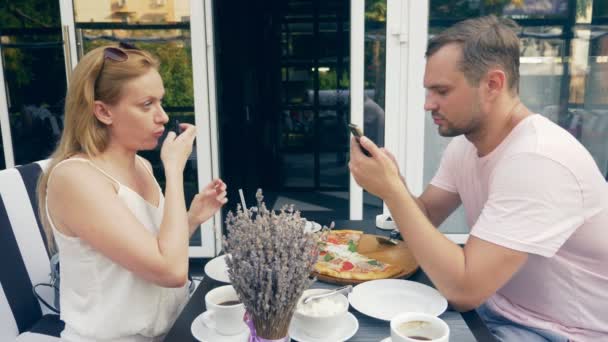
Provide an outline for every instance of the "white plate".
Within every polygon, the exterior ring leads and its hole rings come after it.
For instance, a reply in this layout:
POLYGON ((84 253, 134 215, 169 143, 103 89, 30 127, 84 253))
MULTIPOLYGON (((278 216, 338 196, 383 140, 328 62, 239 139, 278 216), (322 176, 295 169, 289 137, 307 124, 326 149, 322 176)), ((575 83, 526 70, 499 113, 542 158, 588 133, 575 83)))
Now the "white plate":
POLYGON ((352 313, 348 312, 337 324, 340 325, 332 335, 326 337, 320 338, 309 336, 298 324, 298 319, 295 317, 293 318, 289 328, 289 336, 294 340, 301 342, 333 342, 346 341, 355 335, 359 327, 358 321, 352 313))
POLYGON ((193 336, 198 340, 202 342, 249 342, 249 330, 247 329, 240 334, 228 336, 219 334, 214 329, 207 327, 204 323, 202 318, 202 314, 201 314, 195 318, 191 325, 191 331, 193 336))
POLYGON ((381 342, 392 342, 392 338, 390 336, 380 341, 381 342))
POLYGON ((319 223, 312 221, 307 221, 305 225, 304 232, 309 233, 314 233, 320 231, 322 227, 321 226, 319 223))
POLYGON ((446 310, 447 306, 447 300, 436 290, 429 286, 416 282, 398 279, 384 279, 365 282, 355 286, 353 290, 349 295, 349 302, 355 309, 364 314, 382 320, 389 321, 398 314, 404 312, 420 312, 438 316, 446 310))
POLYGON ((228 272, 228 267, 226 263, 225 258, 230 254, 224 254, 226 255, 219 256, 209 261, 205 266, 204 270, 206 275, 218 281, 226 283, 230 283, 228 272))

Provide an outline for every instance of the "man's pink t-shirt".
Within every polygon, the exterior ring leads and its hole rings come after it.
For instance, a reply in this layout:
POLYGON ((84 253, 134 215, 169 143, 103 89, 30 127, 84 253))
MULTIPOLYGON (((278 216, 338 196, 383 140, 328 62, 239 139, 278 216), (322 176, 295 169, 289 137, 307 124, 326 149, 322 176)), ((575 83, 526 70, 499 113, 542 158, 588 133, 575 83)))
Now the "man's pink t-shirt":
POLYGON ((494 311, 515 322, 560 333, 574 341, 608 341, 608 185, 588 151, 569 133, 543 116, 536 114, 523 119, 496 149, 486 156, 478 157, 476 147, 463 136, 452 139, 445 152, 438 171, 430 184, 448 191, 458 193, 462 201, 471 235, 498 245, 528 253, 528 262, 487 302, 494 311))

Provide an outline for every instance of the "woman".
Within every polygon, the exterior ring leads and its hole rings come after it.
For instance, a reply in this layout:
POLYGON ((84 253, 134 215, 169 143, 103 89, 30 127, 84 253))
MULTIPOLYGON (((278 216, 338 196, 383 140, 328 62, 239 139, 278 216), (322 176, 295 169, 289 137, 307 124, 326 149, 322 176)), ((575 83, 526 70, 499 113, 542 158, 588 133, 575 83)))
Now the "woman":
POLYGON ((39 182, 38 192, 41 214, 50 247, 56 241, 61 267, 60 303, 62 320, 67 324, 61 338, 66 341, 157 341, 167 332, 187 298, 188 253, 189 237, 200 224, 210 218, 226 201, 226 185, 219 179, 212 182, 194 198, 188 212, 184 200, 183 171, 195 137, 195 126, 181 123, 182 134, 177 135, 171 131, 167 134, 160 151, 166 179, 164 196, 153 175, 150 163, 137 155, 137 151, 155 149, 169 119, 161 106, 165 91, 158 70, 158 61, 148 53, 123 44, 119 46, 100 47, 85 55, 74 70, 65 104, 65 128, 48 170, 39 182))

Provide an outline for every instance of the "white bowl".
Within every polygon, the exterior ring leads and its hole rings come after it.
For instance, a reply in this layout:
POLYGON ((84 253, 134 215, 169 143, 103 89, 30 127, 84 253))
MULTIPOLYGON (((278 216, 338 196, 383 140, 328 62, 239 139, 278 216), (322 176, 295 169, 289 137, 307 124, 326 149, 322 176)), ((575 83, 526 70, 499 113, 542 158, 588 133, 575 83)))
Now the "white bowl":
POLYGON ((329 291, 328 289, 310 289, 305 291, 299 300, 294 313, 294 319, 298 319, 298 324, 307 335, 318 338, 319 337, 330 336, 338 327, 337 323, 345 316, 348 311, 349 305, 348 299, 344 295, 339 293, 325 298, 316 300, 307 304, 309 306, 314 304, 317 308, 321 308, 323 304, 333 303, 337 308, 336 312, 328 313, 321 311, 316 315, 312 313, 306 313, 301 310, 302 299, 310 295, 325 293, 329 291))

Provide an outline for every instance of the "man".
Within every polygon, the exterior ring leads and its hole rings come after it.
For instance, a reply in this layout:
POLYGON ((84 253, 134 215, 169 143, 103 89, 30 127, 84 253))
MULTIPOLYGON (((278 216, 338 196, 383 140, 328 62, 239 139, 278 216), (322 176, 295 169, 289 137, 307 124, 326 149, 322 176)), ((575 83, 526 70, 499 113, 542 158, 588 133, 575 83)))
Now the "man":
POLYGON ((432 39, 428 45, 424 84, 427 91, 425 110, 430 111, 441 136, 454 137, 444 153, 438 172, 420 197, 410 195, 391 154, 364 137, 360 146, 351 139, 351 159, 349 167, 358 184, 384 200, 412 253, 438 290, 459 310, 477 309, 496 337, 504 341, 608 341, 608 194, 608 186, 589 153, 570 134, 544 117, 530 112, 518 98, 519 66, 519 47, 515 22, 490 16, 460 22, 432 39), (462 203, 471 229, 470 236, 463 249, 452 242, 436 229, 462 203), (370 152, 371 157, 365 157, 362 148, 370 152))

